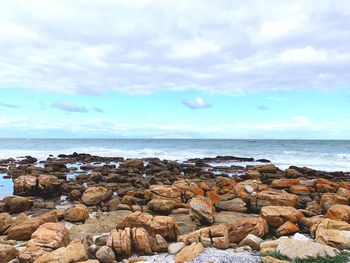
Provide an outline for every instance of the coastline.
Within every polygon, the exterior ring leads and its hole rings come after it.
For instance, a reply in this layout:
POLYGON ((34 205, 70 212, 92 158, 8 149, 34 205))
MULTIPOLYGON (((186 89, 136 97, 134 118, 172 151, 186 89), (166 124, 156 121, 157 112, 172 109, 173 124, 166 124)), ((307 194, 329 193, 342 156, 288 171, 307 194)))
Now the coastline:
MULTIPOLYGON (((16 258, 33 262, 43 257, 54 257, 57 249, 70 247, 69 242, 61 240, 57 246, 47 249, 47 244, 39 238, 41 232, 55 236, 63 236, 67 239, 81 244, 82 259, 96 259, 98 250, 102 248, 118 261, 128 258, 135 253, 141 256, 154 253, 160 255, 148 259, 163 262, 168 254, 160 254, 168 250, 173 242, 183 242, 185 246, 197 245, 198 252, 207 247, 227 250, 226 254, 218 252, 223 258, 240 255, 248 262, 257 262, 261 259, 258 251, 262 249, 261 244, 266 244, 287 238, 289 242, 293 242, 293 235, 301 234, 316 247, 319 238, 313 234, 312 228, 326 220, 341 222, 344 231, 350 231, 350 214, 343 213, 349 209, 350 189, 350 172, 324 172, 305 167, 292 166, 286 169, 279 169, 268 160, 229 156, 220 156, 208 158, 192 158, 182 162, 163 160, 157 158, 127 159, 120 157, 105 157, 74 153, 50 157, 44 161, 39 161, 33 157, 17 159, 10 158, 0 161, 1 177, 6 176, 5 182, 14 182, 14 196, 0 197, 0 221, 8 223, 2 230, 1 243, 11 246, 16 258), (30 233, 23 234, 26 220, 40 221, 36 227, 30 225, 30 233), (131 242, 128 249, 112 245, 119 242, 131 242), (121 240, 114 235, 113 229, 126 237, 121 240), (158 216, 167 223, 153 224, 153 220, 160 220, 158 216), (149 247, 139 248, 140 244, 145 242, 149 247), (31 251, 33 242, 37 248, 35 252, 31 251), (23 244, 20 240, 30 240, 23 244), (136 237, 143 241, 139 244, 136 237)), ((324 245, 335 247, 339 249, 348 248, 343 244, 339 245, 326 241, 324 245)), ((182 256, 179 251, 180 256, 169 256, 170 261, 182 256)), ((208 248, 208 256, 215 253, 208 248)), ((195 256, 201 255, 206 259, 207 252, 195 256)), ((296 240, 301 238, 297 235, 296 240)))

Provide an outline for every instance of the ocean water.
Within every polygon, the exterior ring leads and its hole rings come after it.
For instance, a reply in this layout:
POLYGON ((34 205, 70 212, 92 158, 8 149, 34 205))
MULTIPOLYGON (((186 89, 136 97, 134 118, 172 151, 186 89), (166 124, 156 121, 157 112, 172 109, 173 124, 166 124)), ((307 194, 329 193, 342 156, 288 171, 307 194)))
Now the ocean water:
POLYGON ((214 157, 220 155, 230 155, 242 157, 252 157, 256 159, 263 158, 269 159, 274 164, 282 169, 284 169, 292 165, 301 166, 305 166, 316 169, 328 171, 350 171, 350 141, 346 140, 244 140, 223 139, 221 140, 194 139, 0 139, 0 159, 9 158, 9 157, 18 158, 22 156, 30 155, 42 160, 46 159, 50 154, 56 156, 61 153, 70 154, 74 152, 105 156, 138 157, 157 157, 161 159, 177 160, 182 161, 190 158, 199 157, 214 157))

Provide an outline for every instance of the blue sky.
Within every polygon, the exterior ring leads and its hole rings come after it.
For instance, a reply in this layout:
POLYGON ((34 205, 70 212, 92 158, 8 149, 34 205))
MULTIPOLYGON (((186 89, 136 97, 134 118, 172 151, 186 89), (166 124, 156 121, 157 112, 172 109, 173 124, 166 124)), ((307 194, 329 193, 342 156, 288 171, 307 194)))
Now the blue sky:
POLYGON ((350 139, 350 7, 347 1, 206 1, 162 1, 142 0, 132 1, 104 0, 67 1, 5 0, 0 2, 0 137, 79 137, 196 138, 209 138, 350 139))

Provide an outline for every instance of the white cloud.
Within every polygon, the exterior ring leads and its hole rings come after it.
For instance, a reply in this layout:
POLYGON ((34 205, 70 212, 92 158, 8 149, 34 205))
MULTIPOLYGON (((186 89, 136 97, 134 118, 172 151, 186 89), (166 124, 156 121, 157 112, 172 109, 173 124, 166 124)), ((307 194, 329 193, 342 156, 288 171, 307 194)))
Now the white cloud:
POLYGON ((348 15, 350 7, 347 1, 340 0, 335 3, 327 1, 258 1, 238 1, 180 0, 175 2, 170 0, 157 1, 153 0, 132 1, 92 0, 79 1, 57 0, 46 1, 34 0, 1 0, 0 5, 0 88, 21 87, 70 94, 98 94, 113 91, 129 93, 150 93, 162 90, 187 90, 191 89, 232 94, 267 90, 320 89, 340 88, 350 81, 350 72, 344 69, 350 68, 350 56, 348 15))

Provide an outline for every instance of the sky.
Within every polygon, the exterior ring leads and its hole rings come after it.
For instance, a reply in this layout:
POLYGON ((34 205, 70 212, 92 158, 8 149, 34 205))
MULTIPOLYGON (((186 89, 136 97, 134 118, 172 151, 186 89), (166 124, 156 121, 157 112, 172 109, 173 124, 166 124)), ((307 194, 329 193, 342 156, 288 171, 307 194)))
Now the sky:
POLYGON ((116 0, 1 0, 0 5, 0 137, 7 138, 212 138, 303 139, 350 139, 350 6, 348 1, 309 0, 298 1, 222 0, 218 1, 200 0, 155 1, 151 0, 120 1, 116 0))

